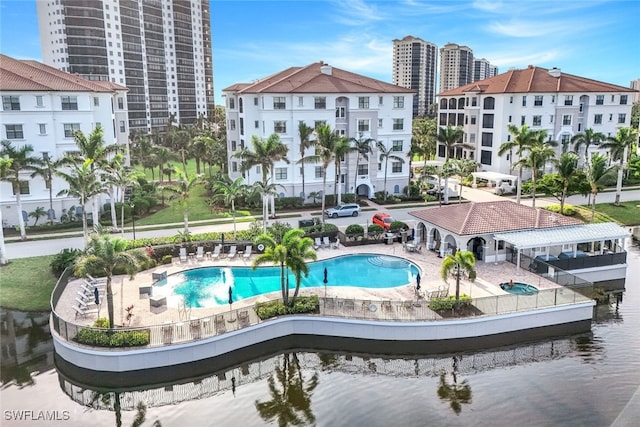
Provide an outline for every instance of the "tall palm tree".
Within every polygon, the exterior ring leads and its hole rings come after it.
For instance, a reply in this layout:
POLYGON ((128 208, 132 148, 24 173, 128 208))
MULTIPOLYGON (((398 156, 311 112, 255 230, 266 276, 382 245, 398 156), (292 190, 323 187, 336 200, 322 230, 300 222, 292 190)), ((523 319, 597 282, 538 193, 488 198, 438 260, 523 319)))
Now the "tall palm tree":
POLYGON ((200 176, 188 177, 181 172, 178 172, 178 176, 176 180, 173 184, 162 186, 161 189, 169 192, 169 199, 177 201, 183 211, 184 230, 184 234, 188 236, 189 232, 188 224, 189 208, 189 197, 196 186, 202 183, 202 180, 200 176))
POLYGON ((595 216, 595 212, 596 198, 597 194, 601 188, 600 182, 605 175, 615 168, 615 166, 608 166, 609 161, 608 156, 598 153, 594 153, 591 157, 589 162, 586 165, 585 171, 586 177, 591 189, 591 199, 592 209, 591 222, 593 223, 595 216))
POLYGON ((615 199, 614 204, 619 207, 620 201, 622 189, 623 172, 629 159, 629 156, 632 151, 631 149, 637 141, 637 131, 629 127, 622 127, 624 128, 619 128, 615 137, 608 137, 602 145, 602 147, 610 150, 612 160, 619 162, 615 199))
POLYGON ((169 129, 166 134, 167 147, 173 150, 180 158, 184 175, 187 175, 186 163, 190 153, 191 137, 187 129, 178 124, 169 126, 169 129))
POLYGON ((584 132, 579 133, 575 135, 571 138, 571 143, 573 144, 575 152, 579 154, 580 153, 580 149, 584 144, 584 164, 588 163, 588 152, 590 145, 598 145, 607 138, 602 132, 596 132, 590 128, 584 130, 584 132))
POLYGON ((36 171, 38 167, 42 166, 42 159, 32 156, 34 149, 32 145, 26 144, 20 147, 14 147, 11 141, 3 140, 0 144, 0 157, 9 159, 2 168, 2 173, 0 176, 0 180, 11 183, 16 200, 17 209, 21 239, 23 240, 27 239, 25 222, 22 213, 21 184, 20 173, 25 172, 36 171))
POLYGON ((39 219, 40 218, 47 215, 46 211, 45 211, 44 207, 40 206, 33 211, 28 214, 29 217, 34 218, 34 224, 32 225, 36 226, 39 219))
POLYGON ((544 129, 540 131, 536 131, 527 155, 522 157, 516 162, 515 166, 526 167, 532 170, 532 207, 535 207, 536 197, 536 185, 538 177, 544 169, 547 162, 554 161, 555 159, 555 150, 552 148, 558 145, 555 141, 547 140, 547 133, 544 129))
MULTIPOLYGON (((457 148, 472 149, 476 148, 473 145, 464 143, 462 142, 464 134, 462 128, 449 126, 443 128, 439 128, 436 138, 437 142, 445 146, 445 164, 449 159, 451 153, 452 151, 457 158, 456 154, 457 148)), ((444 174, 445 181, 444 184, 445 189, 444 193, 445 203, 448 203, 448 182, 449 174, 444 174)))
POLYGON ((562 154, 556 165, 558 173, 562 181, 563 188, 560 202, 560 213, 564 214, 564 205, 570 182, 578 170, 578 163, 579 157, 576 153, 570 152, 562 154))
POLYGON ((213 182, 213 188, 214 192, 213 199, 216 201, 220 201, 225 205, 231 205, 234 231, 233 236, 235 241, 237 233, 236 224, 236 220, 235 201, 247 192, 247 186, 243 182, 244 180, 241 176, 231 183, 227 176, 226 179, 223 179, 213 182))
POLYGON ((154 155, 155 163, 159 168, 159 181, 161 185, 163 182, 165 165, 172 161, 178 160, 178 158, 169 148, 162 146, 152 146, 152 154, 154 155))
MULTIPOLYGON (((121 220, 124 225, 124 195, 126 188, 139 186, 138 178, 138 173, 132 170, 124 164, 124 158, 122 154, 118 153, 109 161, 103 166, 104 172, 102 179, 108 186, 108 191, 110 198, 112 225, 114 229, 117 229, 118 225, 115 203, 117 200, 121 202, 121 220), (119 197, 116 196, 116 190, 119 194, 119 197)), ((124 233, 124 227, 121 232, 124 233)))
MULTIPOLYGON (((2 226, 0 226, 0 266, 5 265, 9 262, 8 258, 6 256, 6 248, 4 236, 4 230, 2 226)), ((12 163, 12 159, 5 157, 0 157, 0 177, 5 176, 6 170, 10 167, 12 163)), ((2 224, 2 209, 0 209, 0 224, 2 224)))
POLYGON ((282 188, 282 186, 278 184, 274 184, 267 180, 267 182, 258 181, 253 184, 252 188, 261 196, 262 202, 263 212, 262 216, 263 222, 263 231, 266 232, 268 215, 268 201, 271 197, 275 197, 277 194, 277 189, 278 187, 282 188))
POLYGON ((462 199, 463 182, 468 175, 478 170, 479 164, 475 161, 471 159, 459 159, 455 161, 456 173, 460 180, 460 184, 459 203, 461 203, 462 199))
POLYGON ((93 234, 83 255, 76 260, 74 271, 77 277, 83 277, 87 275, 96 275, 100 277, 106 277, 106 291, 109 325, 110 328, 115 328, 112 283, 112 278, 116 270, 122 269, 133 278, 136 272, 139 271, 142 264, 149 260, 145 251, 141 250, 135 250, 127 251, 129 243, 127 240, 115 237, 105 234, 93 234))
POLYGON ((341 203, 342 188, 341 177, 341 166, 342 162, 350 151, 353 151, 349 141, 345 138, 340 138, 335 148, 335 154, 334 158, 335 168, 336 175, 335 180, 336 185, 334 187, 334 200, 337 200, 337 204, 341 203))
POLYGON ((390 159, 394 161, 400 162, 402 165, 405 162, 403 158, 395 154, 394 146, 387 148, 382 141, 377 141, 376 145, 379 155, 379 161, 382 162, 384 161, 384 182, 383 186, 384 196, 384 200, 388 199, 387 198, 387 184, 388 162, 390 159))
POLYGON ((418 119, 414 119, 412 127, 412 144, 416 147, 413 151, 415 153, 423 156, 424 165, 426 168, 426 162, 430 159, 434 158, 437 152, 437 124, 435 118, 428 117, 418 119))
MULTIPOLYGON (((514 150, 520 160, 523 157, 533 143, 536 135, 536 131, 529 129, 525 124, 520 128, 514 125, 510 124, 508 128, 509 133, 513 136, 512 140, 501 144, 498 153, 499 157, 509 152, 509 158, 512 168, 518 163, 513 161, 513 154, 514 150)), ((518 166, 519 174, 516 196, 516 202, 520 204, 521 195, 522 177, 523 166, 521 162, 518 166)))
POLYGON ((306 151, 312 147, 314 143, 310 138, 314 131, 314 129, 305 123, 301 121, 298 126, 298 132, 300 139, 300 143, 299 147, 301 160, 300 160, 302 175, 302 182, 303 204, 307 196, 306 194, 305 183, 305 171, 304 167, 305 159, 305 155, 306 151))
POLYGON ((36 166, 34 171, 31 175, 31 178, 38 176, 42 177, 48 190, 49 194, 49 222, 52 223, 54 218, 53 213, 53 179, 56 174, 56 172, 60 166, 60 162, 51 160, 51 159, 48 155, 44 155, 42 160, 42 164, 40 166, 36 166))
POLYGON ((462 270, 466 271, 470 277, 475 277, 475 272, 474 268, 475 264, 475 257, 472 251, 457 251, 454 255, 448 254, 444 259, 441 266, 441 277, 447 284, 450 271, 455 270, 456 278, 456 292, 455 296, 456 304, 459 300, 460 296, 460 279, 462 270))
POLYGON ((354 193, 357 193, 357 182, 359 163, 361 157, 368 162, 369 160, 369 154, 373 153, 372 145, 378 141, 372 138, 364 138, 361 132, 357 138, 351 138, 350 142, 353 143, 352 150, 356 152, 356 161, 354 177, 354 193))

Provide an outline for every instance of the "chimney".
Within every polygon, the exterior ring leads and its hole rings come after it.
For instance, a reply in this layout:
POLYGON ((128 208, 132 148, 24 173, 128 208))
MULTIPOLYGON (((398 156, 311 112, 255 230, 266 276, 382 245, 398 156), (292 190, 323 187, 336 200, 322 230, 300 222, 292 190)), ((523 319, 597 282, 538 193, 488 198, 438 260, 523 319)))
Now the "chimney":
POLYGON ((559 78, 561 74, 561 70, 555 67, 549 70, 548 71, 549 75, 550 75, 555 78, 559 78))
POLYGON ((323 64, 320 68, 321 73, 327 75, 332 75, 332 68, 331 66, 327 64, 323 64))

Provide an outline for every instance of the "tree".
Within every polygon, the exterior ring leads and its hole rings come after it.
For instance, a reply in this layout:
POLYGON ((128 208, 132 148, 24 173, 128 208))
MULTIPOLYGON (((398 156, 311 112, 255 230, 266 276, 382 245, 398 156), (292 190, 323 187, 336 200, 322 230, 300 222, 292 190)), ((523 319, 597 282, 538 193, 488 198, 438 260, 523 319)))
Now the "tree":
POLYGON ((357 181, 360 156, 368 162, 369 160, 369 154, 372 154, 372 144, 377 142, 375 139, 369 138, 364 139, 362 133, 360 133, 358 138, 351 138, 350 142, 353 143, 352 150, 356 152, 356 163, 354 177, 354 193, 357 193, 357 181))
POLYGON ((412 129, 412 152, 423 157, 424 164, 425 168, 427 160, 434 158, 437 152, 437 124, 435 118, 431 117, 425 117, 413 120, 412 129))
POLYGON ((233 234, 233 238, 236 239, 237 232, 236 225, 235 201, 247 192, 247 185, 243 184, 244 179, 241 176, 231 183, 228 178, 213 182, 213 188, 214 192, 213 199, 216 201, 220 201, 226 206, 231 205, 234 231, 233 234))
POLYGON ((298 132, 300 139, 300 147, 299 145, 301 159, 300 160, 302 175, 302 182, 303 204, 306 197, 307 197, 305 187, 305 171, 304 167, 306 150, 310 149, 313 146, 314 142, 310 140, 310 136, 314 133, 314 129, 302 121, 298 124, 298 132))
POLYGON ((87 275, 96 275, 100 277, 106 277, 106 292, 109 324, 109 328, 114 328, 114 313, 112 283, 112 278, 116 270, 123 270, 133 278, 135 274, 148 259, 147 254, 141 250, 135 250, 127 251, 129 243, 127 240, 115 237, 105 234, 93 234, 88 244, 84 254, 76 260, 74 271, 77 277, 83 277, 87 275))
POLYGON ((631 149, 637 141, 637 130, 627 127, 619 128, 615 137, 608 137, 602 145, 602 147, 610 150, 612 161, 619 161, 615 200, 614 205, 619 206, 621 197, 623 173, 626 168, 630 153, 634 150, 631 149))
POLYGON ((162 186, 160 189, 168 191, 170 195, 169 200, 177 200, 179 205, 183 211, 184 229, 184 233, 189 234, 188 222, 189 208, 189 203, 188 203, 190 195, 194 188, 202 182, 201 176, 196 176, 189 178, 181 172, 178 172, 178 177, 175 183, 162 186))
POLYGON ((341 203, 342 186, 341 179, 341 164, 345 157, 352 149, 349 142, 346 138, 340 138, 335 148, 335 152, 334 159, 336 176, 335 177, 334 196, 334 200, 337 200, 337 204, 341 203))
POLYGON ((520 160, 533 143, 537 132, 532 130, 525 125, 519 128, 514 125, 510 124, 508 128, 509 133, 513 136, 512 140, 501 144, 498 153, 499 157, 508 152, 512 170, 517 164, 519 172, 518 182, 516 196, 517 203, 520 203, 521 196, 523 163, 513 162, 513 155, 514 150, 520 160))
POLYGON ((525 156, 521 157, 515 165, 521 168, 524 167, 531 169, 532 173, 532 207, 535 207, 536 195, 536 187, 537 179, 543 169, 544 170, 546 163, 555 159, 555 152, 552 147, 557 146, 556 141, 547 140, 547 133, 544 129, 540 131, 536 131, 533 137, 532 142, 529 148, 529 153, 525 156))
POLYGON ((455 171, 460 181, 459 203, 461 203, 462 199, 463 182, 468 175, 472 173, 477 171, 479 164, 475 161, 471 159, 458 159, 454 161, 455 171))
POLYGON ((564 205, 572 178, 574 177, 578 169, 578 155, 571 152, 562 154, 556 165, 559 177, 562 181, 562 193, 560 203, 560 213, 564 214, 564 205))
POLYGON ((472 251, 456 251, 455 255, 448 254, 444 259, 441 266, 441 277, 447 284, 450 271, 455 270, 456 280, 456 292, 455 296, 456 304, 459 300, 460 296, 460 284, 461 270, 463 270, 471 277, 475 277, 475 272, 474 268, 475 264, 475 257, 472 251))
MULTIPOLYGON (((452 152, 453 152, 455 158, 460 158, 457 154, 458 148, 471 149, 475 148, 473 145, 462 143, 464 133, 461 127, 452 127, 449 125, 445 128, 439 128, 436 138, 437 142, 445 146, 445 164, 449 159, 452 152)), ((444 185, 445 189, 444 194, 445 203, 448 203, 448 179, 451 174, 443 174, 445 180, 444 185)))
POLYGON ((26 227, 22 213, 21 186, 21 181, 20 176, 21 172, 35 171, 38 167, 42 165, 42 160, 36 157, 32 156, 34 149, 32 145, 26 144, 18 148, 13 146, 12 142, 4 139, 0 144, 0 157, 8 159, 3 165, 0 180, 8 182, 12 185, 13 191, 16 198, 16 202, 21 238, 23 240, 27 239, 26 232, 26 227))
POLYGON ((270 183, 268 179, 267 182, 258 181, 253 184, 252 188, 260 194, 262 200, 263 214, 263 231, 266 231, 268 215, 268 202, 269 198, 277 196, 277 188, 283 186, 276 184, 270 183))
POLYGON ((153 146, 152 152, 159 170, 159 181, 161 185, 163 183, 164 175, 165 165, 172 161, 179 159, 169 148, 161 146, 153 146))
POLYGON ((60 161, 52 161, 48 155, 44 155, 40 166, 35 166, 34 172, 31 174, 31 178, 38 176, 42 177, 48 190, 49 194, 49 206, 50 218, 49 216, 50 223, 53 223, 53 179, 56 174, 56 172, 60 166, 60 161))
POLYGON ((383 186, 384 196, 384 200, 388 199, 387 198, 387 183, 388 163, 389 159, 399 162, 402 164, 405 162, 403 158, 395 154, 392 154, 396 151, 393 146, 387 149, 383 142, 377 140, 376 145, 379 155, 379 161, 382 162, 384 161, 384 182, 383 186))
POLYGON ((36 226, 39 219, 40 218, 47 215, 46 211, 45 211, 44 207, 39 206, 33 211, 28 214, 28 216, 35 219, 34 224, 32 225, 36 226))
MULTIPOLYGON (((121 220, 123 225, 124 223, 124 195, 127 188, 131 188, 139 186, 137 179, 138 175, 128 167, 124 165, 124 158, 120 152, 114 156, 112 160, 108 162, 104 165, 104 172, 102 179, 109 185, 108 189, 110 198, 112 225, 114 229, 117 229, 117 217, 115 205, 116 197, 116 190, 119 190, 121 206, 121 220)), ((123 226, 122 233, 124 233, 124 225, 123 226)))
MULTIPOLYGON (((4 236, 4 230, 2 226, 0 226, 0 266, 5 265, 9 262, 6 256, 6 248, 4 236)), ((12 159, 5 157, 0 157, 0 177, 4 177, 7 170, 12 164, 12 159)), ((0 224, 2 224, 2 209, 0 209, 0 224)))
POLYGON ((585 145, 584 146, 584 165, 589 161, 588 156, 588 152, 590 145, 597 145, 601 143, 606 137, 603 133, 599 132, 595 132, 594 130, 589 128, 582 132, 575 135, 571 138, 571 142, 574 146, 574 150, 579 155, 581 146, 585 145))
POLYGON ((451 408, 457 416, 461 412, 463 403, 470 403, 472 398, 471 388, 466 379, 459 384, 457 379, 458 371, 458 363, 457 356, 453 356, 453 369, 451 373, 453 381, 452 385, 447 383, 445 371, 440 373, 440 384, 437 391, 438 397, 443 400, 449 400, 451 408))
POLYGON ((587 164, 585 169, 586 177, 591 189, 592 202, 592 209, 591 222, 593 223, 595 216, 595 212, 596 198, 597 194, 601 188, 600 182, 605 175, 615 168, 615 166, 612 167, 608 166, 608 156, 598 153, 594 153, 587 164))

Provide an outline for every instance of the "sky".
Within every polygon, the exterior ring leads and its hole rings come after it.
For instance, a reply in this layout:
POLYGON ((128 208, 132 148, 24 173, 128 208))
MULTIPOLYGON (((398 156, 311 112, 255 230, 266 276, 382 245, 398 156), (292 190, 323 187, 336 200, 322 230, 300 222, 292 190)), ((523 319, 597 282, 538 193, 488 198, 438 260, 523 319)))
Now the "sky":
MULTIPOLYGON (((640 78, 640 1, 572 0, 537 1, 515 0, 436 1, 408 0, 371 1, 367 0, 274 1, 260 0, 212 0, 211 15, 215 95, 217 105, 222 103, 221 90, 236 83, 254 81, 293 66, 304 66, 321 60, 333 66, 391 83, 393 40, 411 35, 436 44, 439 48, 450 42, 470 46, 476 58, 485 58, 498 67, 500 74, 512 68, 524 68, 529 64, 549 68, 556 67, 567 73, 628 87, 631 81, 640 78)), ((0 0, 0 53, 16 58, 41 60, 40 43, 35 1, 50 0, 0 0)))

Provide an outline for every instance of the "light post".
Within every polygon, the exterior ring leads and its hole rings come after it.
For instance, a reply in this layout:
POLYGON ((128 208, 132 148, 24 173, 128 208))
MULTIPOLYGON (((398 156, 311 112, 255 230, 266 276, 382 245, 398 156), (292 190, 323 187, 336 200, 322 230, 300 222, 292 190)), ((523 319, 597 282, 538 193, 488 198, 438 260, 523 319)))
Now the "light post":
POLYGON ((136 240, 135 229, 135 210, 134 212, 135 205, 134 203, 130 203, 131 212, 132 216, 132 226, 133 238, 134 242, 136 240))

